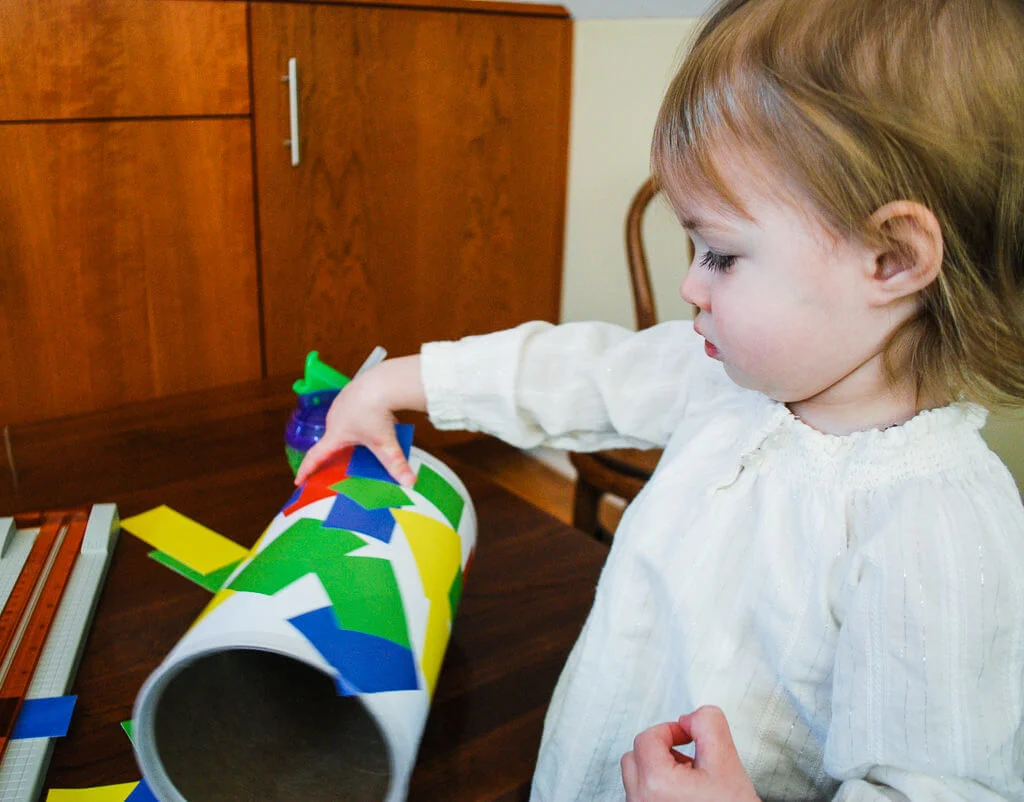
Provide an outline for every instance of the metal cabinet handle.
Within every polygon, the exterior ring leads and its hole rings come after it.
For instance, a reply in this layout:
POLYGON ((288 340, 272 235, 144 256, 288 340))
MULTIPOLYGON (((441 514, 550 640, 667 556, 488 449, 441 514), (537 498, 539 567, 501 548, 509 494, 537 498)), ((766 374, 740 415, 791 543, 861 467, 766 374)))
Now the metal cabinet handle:
POLYGON ((291 161, 292 166, 297 166, 300 161, 300 153, 299 144, 300 140, 299 123, 299 105, 297 59, 292 57, 288 61, 288 73, 280 79, 288 84, 290 137, 283 145, 290 147, 291 161))

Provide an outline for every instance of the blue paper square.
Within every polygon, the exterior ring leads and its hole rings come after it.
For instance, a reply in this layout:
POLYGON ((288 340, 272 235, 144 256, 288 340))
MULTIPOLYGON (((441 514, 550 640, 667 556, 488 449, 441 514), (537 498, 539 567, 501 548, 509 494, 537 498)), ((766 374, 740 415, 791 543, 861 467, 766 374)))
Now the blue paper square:
POLYGON ((339 673, 336 683, 339 694, 344 696, 415 689, 419 688, 414 658, 411 650, 383 638, 361 632, 339 629, 332 608, 326 607, 289 619, 292 623, 339 673))
POLYGON ((341 529, 365 535, 389 544, 395 525, 395 520, 390 508, 381 508, 374 510, 367 510, 350 498, 339 493, 323 523, 324 528, 341 529))
POLYGON ((67 733, 77 696, 72 695, 60 697, 29 699, 24 700, 12 733, 13 739, 62 737, 67 733))
MULTIPOLYGON (((354 449, 347 471, 348 476, 368 478, 399 484, 388 473, 371 451, 363 446, 358 446, 354 449)), ((395 429, 399 445, 406 459, 409 458, 415 427, 411 424, 396 424, 395 429)))

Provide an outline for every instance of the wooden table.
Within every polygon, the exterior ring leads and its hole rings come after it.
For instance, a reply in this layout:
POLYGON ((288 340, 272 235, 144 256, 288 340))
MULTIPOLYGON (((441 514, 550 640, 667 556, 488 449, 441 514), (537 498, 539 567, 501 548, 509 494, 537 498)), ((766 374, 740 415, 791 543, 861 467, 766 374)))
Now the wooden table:
MULTIPOLYGON (((432 433, 422 426, 416 441, 446 461, 464 479, 480 517, 478 545, 427 724, 410 793, 410 800, 520 800, 527 796, 546 705, 561 667, 585 617, 607 549, 495 485, 480 473, 430 444, 432 433)), ((11 428, 19 485, 16 492, 6 469, 0 479, 0 514, 113 501, 125 517, 164 503, 243 544, 250 545, 291 494, 291 479, 283 451, 283 428, 295 400, 286 382, 271 380, 122 407, 111 412, 11 428)), ((140 775, 120 722, 130 717, 136 691, 205 605, 210 594, 148 558, 149 547, 124 532, 117 546, 73 690, 79 697, 69 734, 56 743, 45 787, 83 787, 132 781, 140 775)))

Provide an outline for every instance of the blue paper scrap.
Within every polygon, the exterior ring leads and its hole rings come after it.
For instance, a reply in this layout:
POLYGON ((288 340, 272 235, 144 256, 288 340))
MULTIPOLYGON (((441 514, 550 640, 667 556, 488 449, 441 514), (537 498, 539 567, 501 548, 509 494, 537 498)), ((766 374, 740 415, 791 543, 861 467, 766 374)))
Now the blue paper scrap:
POLYGON ((386 639, 365 633, 339 629, 332 607, 324 607, 290 619, 291 623, 298 629, 339 673, 336 684, 340 695, 346 696, 388 691, 415 690, 419 687, 414 659, 411 650, 386 639))
POLYGON ((77 697, 72 695, 69 696, 31 699, 24 700, 12 733, 14 739, 63 737, 67 733, 77 697))
POLYGON ((159 802, 143 777, 130 795, 126 798, 125 802, 159 802))
MULTIPOLYGON (((348 468, 348 476, 377 479, 397 484, 369 449, 363 446, 357 446, 354 450, 348 468)), ((395 429, 399 445, 405 458, 409 458, 415 427, 411 424, 396 424, 395 429)))
POLYGON ((324 522, 325 527, 345 530, 362 534, 389 544, 395 525, 395 517, 389 508, 381 508, 369 511, 347 496, 338 494, 324 522))

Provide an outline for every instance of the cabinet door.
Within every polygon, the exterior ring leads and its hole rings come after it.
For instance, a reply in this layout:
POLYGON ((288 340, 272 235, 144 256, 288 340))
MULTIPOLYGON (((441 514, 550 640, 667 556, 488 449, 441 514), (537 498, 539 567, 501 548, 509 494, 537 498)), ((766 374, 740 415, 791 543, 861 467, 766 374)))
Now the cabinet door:
POLYGON ((0 131, 0 334, 0 423, 33 420, 109 407, 125 402, 256 378, 260 375, 258 303, 256 285, 249 120, 240 119, 3 125, 0 131))
POLYGON ((559 302, 566 175, 571 26, 570 20, 498 13, 255 2, 251 8, 252 56, 266 358, 268 374, 299 372, 306 352, 315 348, 340 369, 351 372, 378 342, 395 355, 415 351, 421 342, 498 329, 532 318, 557 319, 559 302), (288 87, 282 80, 289 58, 298 59, 300 164, 290 164, 288 87))

